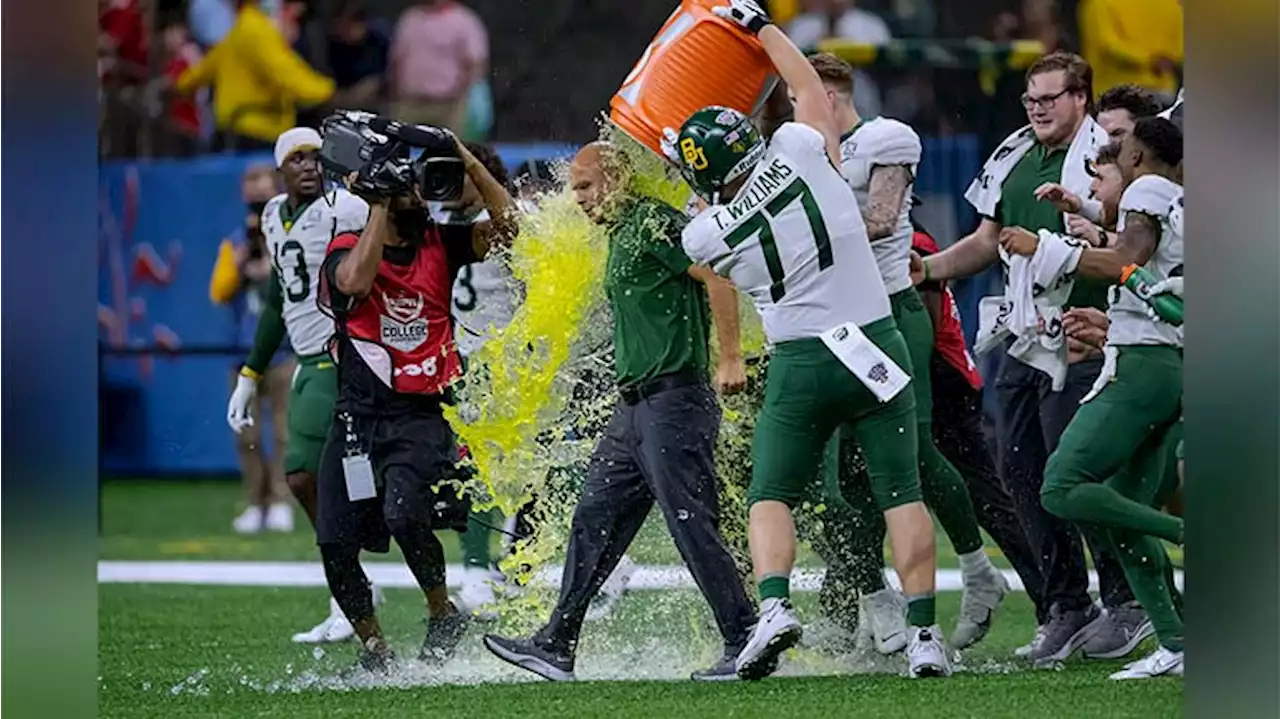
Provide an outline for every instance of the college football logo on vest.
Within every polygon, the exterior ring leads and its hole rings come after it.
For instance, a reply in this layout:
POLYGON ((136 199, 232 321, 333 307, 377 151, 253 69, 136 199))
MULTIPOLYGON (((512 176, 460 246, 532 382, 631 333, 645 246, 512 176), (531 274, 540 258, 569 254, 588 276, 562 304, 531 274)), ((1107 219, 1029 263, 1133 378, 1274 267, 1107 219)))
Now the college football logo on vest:
POLYGON ((879 383, 886 383, 889 379, 889 373, 886 366, 883 362, 878 362, 871 367, 868 373, 869 378, 879 383))
POLYGON ((403 352, 414 351, 426 341, 428 334, 428 323, 426 318, 422 316, 424 301, 422 296, 393 298, 383 293, 383 304, 386 312, 380 318, 382 343, 403 352))

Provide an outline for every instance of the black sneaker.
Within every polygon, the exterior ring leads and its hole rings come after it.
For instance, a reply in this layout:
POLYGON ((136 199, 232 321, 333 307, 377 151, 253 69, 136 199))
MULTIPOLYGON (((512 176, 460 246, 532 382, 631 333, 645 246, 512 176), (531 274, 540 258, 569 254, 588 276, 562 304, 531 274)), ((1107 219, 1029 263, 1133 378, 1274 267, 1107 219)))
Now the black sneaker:
POLYGON ((360 668, 367 672, 386 675, 390 668, 395 659, 394 653, 383 641, 372 637, 360 650, 358 658, 360 668))
POLYGON ((437 618, 428 618, 427 623, 427 632, 419 656, 419 660, 434 663, 442 663, 446 661, 452 656, 470 623, 470 617, 460 612, 437 618))
POLYGON ((575 681, 574 668, 574 658, 572 654, 558 652, 541 646, 531 639, 512 639, 489 634, 484 636, 483 641, 486 648, 500 659, 552 681, 575 681))
POLYGON ((1044 666, 1063 661, 1067 659, 1101 629, 1101 625, 1095 622, 1101 615, 1099 608, 1090 602, 1085 608, 1074 610, 1063 610, 1056 604, 1050 608, 1050 617, 1044 629, 1044 637, 1027 657, 1035 666, 1044 666))
MULTIPOLYGON (((735 681, 740 679, 736 670, 737 651, 721 657, 713 666, 695 671, 691 674, 692 681, 735 681)), ((764 676, 772 675, 780 665, 778 657, 773 657, 761 664, 760 672, 764 676)))

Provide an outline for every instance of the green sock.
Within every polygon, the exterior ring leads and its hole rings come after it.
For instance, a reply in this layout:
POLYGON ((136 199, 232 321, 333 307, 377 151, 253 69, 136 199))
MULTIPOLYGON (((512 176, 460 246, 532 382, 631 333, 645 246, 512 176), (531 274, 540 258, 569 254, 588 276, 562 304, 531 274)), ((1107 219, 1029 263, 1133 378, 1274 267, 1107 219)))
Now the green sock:
POLYGON ((1179 609, 1181 597, 1174 586, 1172 568, 1166 552, 1159 540, 1154 537, 1118 530, 1110 530, 1112 546, 1116 547, 1116 557, 1122 565, 1127 580, 1136 599, 1147 613, 1157 637, 1162 645, 1174 651, 1181 651, 1184 632, 1183 622, 1179 609))
POLYGON ((907 619, 910 626, 919 627, 930 627, 936 622, 936 600, 933 594, 908 597, 907 619))
POLYGON ((759 595, 762 600, 771 598, 784 599, 789 599, 789 575, 770 574, 764 577, 758 584, 759 595))
POLYGON ((473 512, 468 521, 467 531, 460 534, 460 546, 464 565, 470 567, 490 568, 491 563, 491 550, 490 543, 491 531, 488 527, 478 523, 477 519, 488 524, 493 524, 497 516, 497 510, 491 510, 484 512, 473 512))

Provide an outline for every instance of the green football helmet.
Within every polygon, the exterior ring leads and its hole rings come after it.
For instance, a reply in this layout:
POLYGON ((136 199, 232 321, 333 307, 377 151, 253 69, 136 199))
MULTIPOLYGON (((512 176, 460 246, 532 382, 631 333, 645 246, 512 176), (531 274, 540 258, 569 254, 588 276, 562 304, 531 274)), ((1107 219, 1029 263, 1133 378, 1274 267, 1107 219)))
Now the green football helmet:
POLYGON ((681 175, 698 195, 711 204, 717 204, 725 186, 750 172, 766 153, 766 143, 748 116, 738 110, 719 106, 710 106, 694 112, 685 122, 667 152, 680 169, 681 175))

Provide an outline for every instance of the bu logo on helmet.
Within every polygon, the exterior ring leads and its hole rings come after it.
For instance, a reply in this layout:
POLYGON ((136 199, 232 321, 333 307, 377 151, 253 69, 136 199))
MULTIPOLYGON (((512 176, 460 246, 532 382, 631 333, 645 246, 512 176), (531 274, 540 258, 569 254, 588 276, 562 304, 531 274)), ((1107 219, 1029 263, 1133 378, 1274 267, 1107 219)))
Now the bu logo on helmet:
POLYGON ((689 136, 680 141, 680 148, 685 163, 695 170, 702 170, 707 168, 708 164, 704 150, 696 145, 695 140, 689 136))

